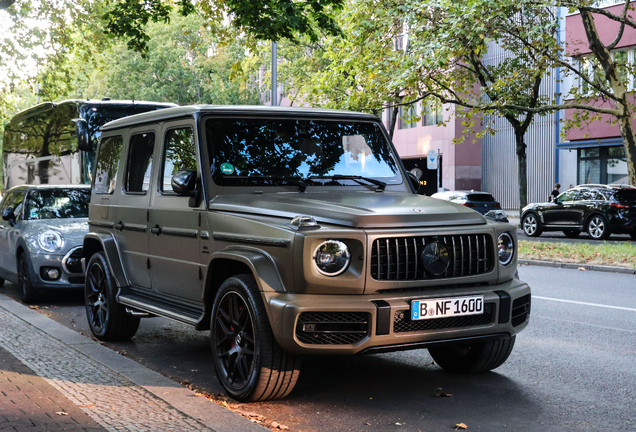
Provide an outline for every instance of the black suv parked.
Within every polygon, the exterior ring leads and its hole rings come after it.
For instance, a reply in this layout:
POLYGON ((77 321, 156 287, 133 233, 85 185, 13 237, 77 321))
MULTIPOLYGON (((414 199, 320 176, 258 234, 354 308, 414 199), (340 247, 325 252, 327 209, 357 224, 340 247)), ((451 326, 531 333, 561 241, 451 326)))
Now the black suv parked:
POLYGON ((633 186, 601 185, 580 185, 559 195, 554 202, 550 203, 531 204, 524 208, 522 214, 522 228, 527 236, 538 236, 544 231, 563 231, 567 237, 576 237, 584 230, 588 232, 591 237, 599 240, 606 239, 613 233, 627 233, 636 240, 636 190, 633 186))

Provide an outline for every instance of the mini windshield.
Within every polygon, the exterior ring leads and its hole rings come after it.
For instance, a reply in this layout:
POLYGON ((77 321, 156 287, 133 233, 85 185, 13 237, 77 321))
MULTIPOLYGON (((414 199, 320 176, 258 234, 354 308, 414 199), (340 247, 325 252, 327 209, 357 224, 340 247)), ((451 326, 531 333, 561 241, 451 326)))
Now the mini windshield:
POLYGON ((27 199, 26 218, 30 220, 68 218, 87 218, 90 199, 90 189, 64 188, 66 189, 40 189, 30 191, 27 199))
POLYGON ((223 186, 296 184, 337 186, 346 185, 369 184, 372 188, 382 184, 397 184, 402 182, 396 160, 386 139, 379 126, 372 122, 290 119, 247 119, 212 118, 205 122, 206 136, 211 160, 211 172, 215 183, 223 186))

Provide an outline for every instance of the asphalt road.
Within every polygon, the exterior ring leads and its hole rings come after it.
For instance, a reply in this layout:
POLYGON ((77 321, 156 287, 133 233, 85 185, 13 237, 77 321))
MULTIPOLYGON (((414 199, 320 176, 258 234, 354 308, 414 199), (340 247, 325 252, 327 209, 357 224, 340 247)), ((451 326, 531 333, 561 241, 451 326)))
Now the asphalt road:
MULTIPOLYGON (((520 276, 533 288, 532 318, 529 327, 518 336, 516 346, 508 362, 494 372, 473 376, 458 376, 445 373, 435 365, 426 350, 352 357, 309 358, 305 360, 298 384, 290 396, 282 401, 250 404, 247 409, 277 421, 295 431, 452 431, 456 423, 465 423, 471 431, 632 431, 636 428, 636 276, 530 266, 521 266, 520 276), (446 398, 434 397, 441 391, 453 395, 446 398)), ((186 380, 198 387, 214 392, 222 391, 214 376, 209 350, 207 333, 199 333, 186 326, 160 318, 143 320, 139 332, 131 341, 106 345, 180 382, 186 380)), ((68 294, 50 298, 39 304, 41 312, 72 329, 88 334, 81 295, 68 294)), ((8 283, 0 292, 16 298, 16 288, 8 283)))

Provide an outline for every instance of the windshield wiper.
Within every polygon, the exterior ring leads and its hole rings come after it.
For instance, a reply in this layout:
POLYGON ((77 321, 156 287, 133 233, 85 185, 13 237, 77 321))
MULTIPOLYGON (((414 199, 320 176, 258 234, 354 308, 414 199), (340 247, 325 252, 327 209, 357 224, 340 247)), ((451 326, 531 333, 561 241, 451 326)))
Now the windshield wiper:
POLYGON ((322 179, 345 180, 352 180, 362 185, 369 184, 369 183, 377 186, 379 190, 384 190, 387 184, 379 180, 368 177, 361 176, 357 175, 335 175, 331 176, 313 176, 309 179, 322 179), (364 180, 368 183, 363 183, 364 180))
POLYGON ((239 179, 252 179, 269 180, 282 181, 294 185, 298 186, 300 192, 305 192, 308 185, 302 181, 296 178, 292 177, 279 176, 259 175, 252 175, 250 176, 226 176, 226 178, 239 179))

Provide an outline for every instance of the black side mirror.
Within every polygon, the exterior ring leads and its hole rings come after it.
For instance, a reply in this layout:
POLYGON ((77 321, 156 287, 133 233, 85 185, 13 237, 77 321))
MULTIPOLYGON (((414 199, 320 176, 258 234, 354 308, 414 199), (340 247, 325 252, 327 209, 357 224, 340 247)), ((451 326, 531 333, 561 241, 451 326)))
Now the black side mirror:
POLYGON ((196 170, 190 169, 177 171, 173 176, 171 181, 171 185, 173 190, 177 195, 184 196, 196 196, 196 189, 197 177, 196 170))
POLYGON ((90 142, 90 138, 87 121, 84 119, 78 118, 71 120, 75 123, 76 129, 76 134, 78 146, 78 149, 84 151, 92 151, 93 148, 90 142))
POLYGON ((8 221, 11 226, 14 226, 16 217, 15 218, 14 209, 11 207, 7 207, 4 211, 2 215, 3 220, 8 221))
POLYGON ((416 192, 418 192, 420 187, 420 182, 418 178, 411 172, 409 171, 407 174, 416 192))

